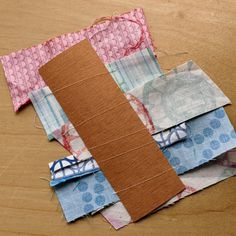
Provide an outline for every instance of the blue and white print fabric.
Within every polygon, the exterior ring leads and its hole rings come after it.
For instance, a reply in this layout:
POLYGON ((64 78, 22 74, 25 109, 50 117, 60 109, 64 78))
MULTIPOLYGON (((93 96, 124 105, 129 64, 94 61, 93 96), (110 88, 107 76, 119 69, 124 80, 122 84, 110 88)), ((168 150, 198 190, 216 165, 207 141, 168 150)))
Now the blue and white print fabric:
POLYGON ((187 128, 185 123, 181 123, 183 124, 179 124, 179 125, 172 128, 156 134, 152 135, 152 136, 154 139, 158 144, 160 148, 167 147, 177 142, 186 138, 187 134, 187 128))
POLYGON ((62 108, 54 96, 48 86, 31 92, 28 95, 40 120, 43 126, 49 140, 51 140, 54 138, 52 134, 52 132, 59 128, 63 125, 68 122, 68 119, 62 108))
POLYGON ((179 175, 213 159, 217 157, 221 154, 231 149, 236 147, 236 134, 234 129, 228 118, 227 114, 225 113, 224 108, 220 108, 213 111, 203 115, 190 120, 186 122, 187 126, 188 137, 184 140, 163 149, 163 153, 167 158, 169 162, 179 175))
POLYGON ((65 157, 54 161, 49 163, 50 172, 53 174, 57 171, 69 166, 76 165, 74 164, 78 163, 78 159, 72 155, 65 157))
POLYGON ((51 171, 52 175, 51 176, 50 186, 55 186, 62 183, 67 181, 68 180, 79 177, 93 173, 94 173, 99 170, 99 167, 96 161, 92 158, 89 159, 69 166, 60 169, 56 171, 51 171))
POLYGON ((115 194, 113 189, 109 183, 106 179, 101 171, 96 172, 96 173, 88 175, 82 178, 72 180, 66 184, 62 184, 54 187, 61 206, 63 210, 67 222, 70 222, 76 219, 92 213, 97 211, 111 204, 118 202, 119 200, 118 196, 115 194))

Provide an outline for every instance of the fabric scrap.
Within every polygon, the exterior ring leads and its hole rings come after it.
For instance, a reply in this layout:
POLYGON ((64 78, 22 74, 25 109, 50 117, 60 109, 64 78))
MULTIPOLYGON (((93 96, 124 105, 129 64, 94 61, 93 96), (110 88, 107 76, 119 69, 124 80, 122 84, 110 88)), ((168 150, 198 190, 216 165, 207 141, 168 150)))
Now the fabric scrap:
POLYGON ((62 169, 78 163, 78 159, 72 155, 65 157, 58 160, 56 160, 52 162, 49 163, 50 172, 53 174, 55 172, 62 169))
POLYGON ((43 43, 11 53, 0 58, 5 74, 13 104, 14 111, 18 111, 20 107, 29 103, 28 93, 34 90, 44 87, 45 83, 39 74, 38 69, 43 65, 68 48, 85 39, 88 39, 96 51, 103 63, 110 63, 121 58, 141 49, 149 47, 153 50, 154 48, 144 14, 143 9, 139 8, 120 15, 108 18, 102 23, 98 23, 76 32, 66 34, 50 39, 43 43))
POLYGON ((54 187, 57 196, 63 211, 65 217, 68 223, 70 222, 99 210, 111 204, 116 203, 119 199, 101 171, 88 175, 78 179, 74 179, 69 182, 65 184, 61 184, 54 187))
POLYGON ((228 117, 223 108, 218 108, 218 109, 198 117, 190 120, 186 122, 187 126, 187 131, 188 135, 186 139, 172 145, 163 149, 164 154, 177 173, 177 174, 181 174, 213 159, 225 152, 236 147, 236 137, 234 129, 228 117))
POLYGON ((198 65, 192 61, 189 61, 181 65, 156 79, 149 81, 142 85, 128 92, 131 95, 137 99, 145 107, 149 114, 149 116, 153 125, 153 129, 157 132, 164 130, 200 115, 203 114, 230 103, 230 101, 218 87, 198 65))
POLYGON ((41 122, 49 140, 53 139, 52 131, 59 129, 63 125, 67 123, 68 119, 66 115, 60 105, 57 101, 54 96, 51 96, 51 91, 48 87, 44 87, 44 88, 33 91, 28 94, 30 99, 39 118, 41 122))
POLYGON ((160 147, 162 148, 167 147, 186 138, 187 136, 187 128, 185 123, 183 123, 179 125, 171 128, 164 131, 162 131, 156 134, 153 134, 152 136, 159 146, 160 147))
POLYGON ((92 158, 91 158, 88 160, 82 161, 73 165, 62 168, 60 170, 51 172, 52 173, 51 177, 50 186, 55 186, 62 183, 74 178, 81 177, 95 172, 99 170, 99 167, 96 161, 92 158))
POLYGON ((60 128, 56 130, 52 133, 53 137, 67 150, 75 157, 79 160, 78 161, 86 160, 92 157, 91 153, 88 150, 85 145, 83 141, 74 127, 71 123, 72 122, 67 122, 69 123, 65 124, 60 128))
POLYGON ((141 85, 150 80, 155 79, 161 75, 162 73, 157 61, 153 52, 149 47, 145 49, 141 50, 115 61, 111 63, 106 64, 106 67, 111 74, 113 78, 122 91, 126 92, 141 85))
MULTIPOLYGON (((236 169, 231 169, 236 167, 236 148, 222 154, 217 159, 217 161, 206 164, 200 168, 191 171, 180 176, 181 179, 185 185, 186 190, 174 197, 163 206, 167 206, 174 203, 182 198, 198 191, 236 174, 236 169)), ((216 138, 219 137, 219 144, 222 145, 222 152, 228 148, 224 147, 225 143, 232 142, 232 140, 236 140, 236 134, 232 127, 227 125, 229 121, 223 107, 214 111, 196 118, 191 121, 193 121, 190 125, 190 127, 195 127, 195 129, 191 129, 192 134, 191 138, 195 136, 194 130, 202 131, 207 142, 208 147, 215 149, 217 142, 216 138), (199 124, 211 124, 217 123, 214 119, 220 120, 222 130, 224 130, 223 136, 219 129, 219 125, 213 125, 215 128, 202 126, 196 126, 194 120, 198 120, 199 124), (201 117, 205 117, 204 119, 201 117)), ((131 222, 131 218, 127 211, 124 207, 120 202, 106 209, 101 212, 106 219, 112 224, 114 228, 118 229, 126 225, 131 222)), ((182 173, 183 171, 187 171, 192 168, 192 165, 189 166, 188 157, 188 153, 191 153, 191 151, 182 151, 179 157, 180 161, 183 157, 182 166, 184 167, 176 166, 176 161, 169 159, 170 163, 174 167, 177 172, 182 173)), ((176 145, 175 149, 183 149, 190 146, 182 141, 184 143, 180 146, 176 145)), ((202 152, 203 153, 202 149, 196 146, 195 153, 200 153, 199 157, 202 152)), ((201 165, 204 161, 198 161, 198 164, 201 165)), ((191 157, 193 162, 194 160, 190 154, 190 159, 191 157)), ((194 141, 199 139, 193 138, 194 141)), ((172 153, 173 156, 177 154, 172 153)), ((229 149, 230 147, 226 144, 229 149)), ((209 153, 211 151, 206 151, 209 153)))
POLYGON ((118 202, 113 205, 101 211, 102 216, 117 230, 127 225, 132 222, 131 218, 129 214, 126 209, 122 203, 123 202, 118 202))

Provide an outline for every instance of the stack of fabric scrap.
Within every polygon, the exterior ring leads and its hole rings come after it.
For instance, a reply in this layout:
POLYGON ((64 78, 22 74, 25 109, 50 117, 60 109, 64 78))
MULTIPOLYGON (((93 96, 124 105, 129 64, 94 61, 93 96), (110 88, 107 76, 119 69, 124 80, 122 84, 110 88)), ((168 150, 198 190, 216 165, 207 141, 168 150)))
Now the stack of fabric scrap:
POLYGON ((85 216, 100 212, 113 227, 117 229, 168 206, 185 197, 236 174, 236 133, 223 107, 231 102, 221 90, 195 62, 189 61, 173 69, 167 73, 163 73, 155 55, 153 42, 142 9, 136 9, 118 16, 106 17, 89 27, 77 32, 66 34, 49 40, 41 44, 12 53, 1 57, 15 112, 28 103, 32 103, 49 140, 57 140, 71 155, 52 161, 49 165, 51 176, 50 186, 54 188, 67 222, 70 222, 85 216))

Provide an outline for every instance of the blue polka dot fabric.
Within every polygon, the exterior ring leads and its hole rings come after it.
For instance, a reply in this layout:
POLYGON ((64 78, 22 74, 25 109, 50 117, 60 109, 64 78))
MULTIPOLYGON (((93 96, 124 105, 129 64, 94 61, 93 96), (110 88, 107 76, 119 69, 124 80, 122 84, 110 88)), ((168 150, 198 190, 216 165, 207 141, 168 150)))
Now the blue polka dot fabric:
POLYGON ((99 171, 94 174, 91 174, 79 179, 75 179, 73 180, 57 186, 55 186, 55 191, 56 193, 64 213, 67 222, 70 222, 76 219, 96 211, 106 206, 119 201, 119 197, 115 194, 113 189, 101 171, 99 171))
POLYGON ((185 172, 211 160, 215 158, 221 154, 231 149, 236 147, 236 135, 235 131, 228 118, 228 117, 223 108, 220 108, 213 111, 198 117, 190 120, 187 123, 186 121, 187 127, 188 138, 162 150, 165 156, 166 156, 169 162, 174 168, 179 175, 185 172))

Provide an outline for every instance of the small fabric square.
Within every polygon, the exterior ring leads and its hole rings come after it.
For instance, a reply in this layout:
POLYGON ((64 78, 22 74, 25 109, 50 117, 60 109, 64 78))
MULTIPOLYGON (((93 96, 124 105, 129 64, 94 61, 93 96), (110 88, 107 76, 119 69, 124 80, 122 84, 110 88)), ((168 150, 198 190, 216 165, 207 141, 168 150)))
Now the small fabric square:
POLYGON ((66 219, 68 223, 76 219, 87 215, 104 208, 104 207, 117 202, 119 199, 101 171, 94 173, 78 179, 74 179, 69 182, 55 186, 55 191, 64 213, 66 219))
POLYGON ((75 157, 76 157, 78 161, 86 160, 92 157, 91 153, 88 150, 85 145, 83 141, 75 129, 71 122, 69 122, 65 124, 60 128, 56 130, 52 133, 53 137, 67 150, 75 157))
POLYGON ((167 158, 169 162, 173 167, 178 174, 181 174, 196 167, 212 160, 222 154, 236 147, 236 137, 234 129, 230 122, 228 117, 223 108, 220 108, 213 111, 198 117, 190 120, 186 122, 187 126, 187 130, 188 136, 186 139, 172 145, 163 149, 163 153, 167 158))
POLYGON ((62 183, 74 178, 81 177, 89 174, 94 173, 100 170, 98 165, 96 161, 92 158, 89 159, 84 161, 78 162, 77 162, 74 164, 66 167, 60 168, 60 169, 56 171, 52 171, 52 168, 50 168, 52 176, 51 174, 51 177, 50 186, 54 186, 62 183))

